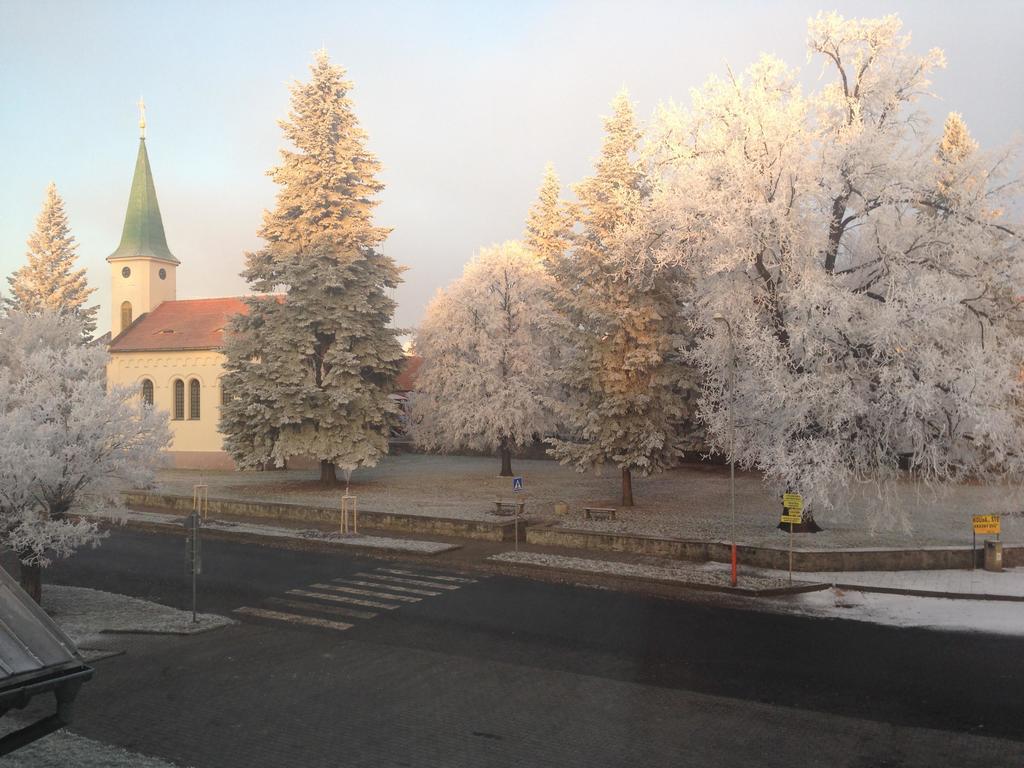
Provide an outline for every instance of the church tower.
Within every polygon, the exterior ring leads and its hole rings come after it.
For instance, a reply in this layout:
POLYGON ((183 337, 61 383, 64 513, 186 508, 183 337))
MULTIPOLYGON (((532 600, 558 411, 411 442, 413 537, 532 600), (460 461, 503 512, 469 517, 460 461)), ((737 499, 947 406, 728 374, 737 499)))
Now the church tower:
POLYGON ((106 258, 111 267, 111 337, 115 338, 140 316, 153 310, 164 301, 173 301, 176 297, 176 269, 179 263, 168 248, 145 143, 145 105, 140 99, 140 140, 136 165, 120 243, 116 251, 106 258))

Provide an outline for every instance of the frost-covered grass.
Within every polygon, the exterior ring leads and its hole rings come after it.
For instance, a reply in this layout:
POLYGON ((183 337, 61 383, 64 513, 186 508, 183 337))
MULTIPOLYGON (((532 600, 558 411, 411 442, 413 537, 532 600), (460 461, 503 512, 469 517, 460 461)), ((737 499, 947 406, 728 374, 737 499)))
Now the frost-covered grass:
POLYGON ((232 619, 212 614, 197 614, 198 623, 192 623, 192 613, 138 598, 81 587, 53 585, 44 585, 42 604, 44 608, 77 645, 87 645, 101 640, 103 633, 118 632, 128 633, 133 632, 180 634, 192 634, 235 623, 232 619))
MULTIPOLYGON (((129 751, 62 730, 34 742, 4 758, 3 765, 14 768, 177 768, 175 764, 156 758, 129 751)), ((9 716, 0 721, 0 733, 5 733, 27 724, 9 716)))
MULTIPOLYGON (((341 544, 348 546, 413 552, 427 554, 435 554, 453 549, 453 545, 440 542, 366 535, 362 534, 345 534, 314 529, 304 529, 244 522, 237 522, 209 519, 203 523, 203 530, 228 531, 252 535, 301 540, 311 540, 341 544)), ((183 518, 179 515, 139 510, 126 510, 122 519, 181 528, 183 518)))
MULTIPOLYGON (((729 574, 701 566, 664 561, 660 564, 654 564, 591 559, 540 553, 520 552, 506 552, 487 558, 492 561, 504 562, 569 570, 632 578, 639 578, 703 586, 728 586, 729 574)), ((790 586, 788 579, 770 576, 747 576, 741 585, 748 589, 775 589, 790 586)))
POLYGON ((66 768, 71 765, 80 768, 175 768, 175 764, 105 744, 65 731, 59 731, 29 745, 5 758, 4 765, 14 768, 66 768))
MULTIPOLYGON (((634 477, 635 508, 619 510, 617 521, 584 521, 583 506, 617 506, 621 478, 617 472, 579 474, 554 462, 542 460, 514 460, 513 472, 524 477, 527 516, 581 529, 700 540, 730 541, 733 534, 729 511, 729 475, 727 467, 693 464, 648 478, 634 477), (554 503, 561 501, 568 503, 570 513, 562 518, 554 515, 554 503)), ((878 505, 867 491, 855 493, 846 510, 817 514, 817 520, 826 530, 818 534, 796 534, 797 548, 902 547, 969 544, 971 514, 1017 512, 1003 520, 1003 542, 1024 544, 1024 500, 1018 487, 963 485, 940 497, 910 483, 902 483, 896 490, 911 526, 907 531, 895 521, 871 533, 868 513, 878 505)), ((512 497, 510 478, 498 478, 499 462, 494 458, 405 454, 386 457, 378 466, 353 473, 350 492, 359 496, 359 509, 477 520, 498 520, 491 513, 495 496, 512 497)), ((208 483, 211 497, 338 507, 341 490, 320 489, 315 471, 248 472, 168 470, 159 473, 157 490, 191 496, 193 484, 208 483)), ((763 546, 788 546, 788 535, 776 528, 782 505, 755 473, 736 473, 736 540, 763 546)))

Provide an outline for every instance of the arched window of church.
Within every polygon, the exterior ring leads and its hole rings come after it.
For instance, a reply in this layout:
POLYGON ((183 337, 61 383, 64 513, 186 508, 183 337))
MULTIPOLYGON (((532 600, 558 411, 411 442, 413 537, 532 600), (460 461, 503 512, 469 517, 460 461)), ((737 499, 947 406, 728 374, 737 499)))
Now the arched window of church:
POLYGON ((200 393, 201 389, 200 382, 196 379, 191 379, 189 383, 189 420, 198 420, 200 417, 200 393))
POLYGON ((131 324, 133 319, 132 306, 130 302, 126 301, 121 304, 121 331, 125 330, 131 324))
POLYGON ((154 386, 152 381, 148 379, 144 379, 142 382, 141 389, 142 401, 146 406, 151 407, 154 405, 154 386))
POLYGON ((184 419, 185 396, 184 391, 184 383, 181 379, 176 379, 173 384, 174 401, 173 406, 173 419, 178 420, 184 419))

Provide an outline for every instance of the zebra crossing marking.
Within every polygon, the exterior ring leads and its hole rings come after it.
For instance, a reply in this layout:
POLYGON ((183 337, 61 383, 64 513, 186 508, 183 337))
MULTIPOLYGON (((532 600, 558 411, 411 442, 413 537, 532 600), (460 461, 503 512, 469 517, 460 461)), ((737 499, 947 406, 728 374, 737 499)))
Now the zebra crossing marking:
POLYGON ((400 569, 378 568, 374 570, 381 573, 405 576, 434 579, 445 582, 460 583, 476 583, 477 579, 445 575, 426 574, 400 569))
POLYGON ((296 624, 301 624, 340 631, 348 630, 354 626, 348 623, 329 620, 297 614, 244 606, 236 609, 233 612, 259 618, 296 624))
POLYGON ((405 595, 393 594, 337 585, 333 585, 318 583, 310 585, 312 589, 328 590, 369 597, 385 599, 408 603, 420 602, 423 598, 405 595))
POLYGON ((329 594, 321 592, 315 592, 299 589, 287 590, 287 594, 332 601, 365 607, 393 610, 401 607, 400 605, 383 603, 375 601, 360 599, 338 594, 329 594))
POLYGON ((305 601, 293 600, 275 597, 270 597, 264 601, 275 606, 280 606, 297 610, 310 610, 320 613, 359 619, 371 619, 377 616, 376 612, 358 610, 345 607, 305 601))
POLYGON ((409 584, 415 586, 423 586, 452 591, 460 588, 459 586, 450 584, 444 584, 414 579, 364 573, 358 573, 355 575, 359 577, 372 578, 402 584, 409 584))
POLYGON ((406 593, 425 596, 437 596, 443 594, 442 592, 420 589, 369 581, 349 579, 332 579, 332 582, 362 586, 388 590, 394 592, 406 593))

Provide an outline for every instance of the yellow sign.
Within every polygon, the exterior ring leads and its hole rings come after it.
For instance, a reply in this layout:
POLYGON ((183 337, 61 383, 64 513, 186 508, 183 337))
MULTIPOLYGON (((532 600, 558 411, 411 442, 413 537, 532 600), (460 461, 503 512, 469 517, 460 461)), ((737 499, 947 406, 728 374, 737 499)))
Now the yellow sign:
POLYGON ((798 511, 790 514, 783 514, 781 517, 781 522, 784 523, 798 524, 802 524, 802 513, 798 511))
POLYGON ((974 515, 972 519, 973 529, 975 534, 1000 534, 1000 515, 974 515))
POLYGON ((796 493, 783 493, 783 505, 785 509, 791 512, 802 512, 803 506, 803 500, 801 495, 796 493))

